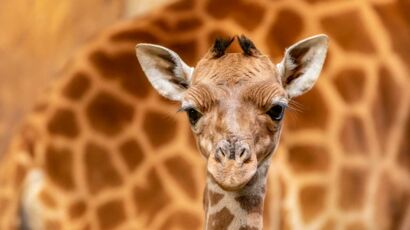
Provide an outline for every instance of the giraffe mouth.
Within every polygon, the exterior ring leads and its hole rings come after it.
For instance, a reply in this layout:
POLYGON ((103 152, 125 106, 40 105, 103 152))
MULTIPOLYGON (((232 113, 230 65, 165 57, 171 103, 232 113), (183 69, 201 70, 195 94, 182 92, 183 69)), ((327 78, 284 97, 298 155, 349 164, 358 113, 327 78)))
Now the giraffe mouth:
POLYGON ((240 163, 234 160, 227 160, 222 162, 214 157, 209 157, 207 167, 209 173, 217 184, 224 190, 233 191, 238 190, 244 187, 252 178, 255 174, 257 170, 257 162, 256 155, 252 154, 251 158, 246 162, 240 163))

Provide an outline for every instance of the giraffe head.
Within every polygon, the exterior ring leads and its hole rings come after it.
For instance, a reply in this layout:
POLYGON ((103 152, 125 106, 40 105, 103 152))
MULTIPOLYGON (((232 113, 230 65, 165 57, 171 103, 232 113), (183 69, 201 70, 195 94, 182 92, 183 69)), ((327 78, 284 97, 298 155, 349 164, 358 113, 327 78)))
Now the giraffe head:
POLYGON ((248 38, 242 36, 237 39, 242 49, 243 53, 226 53, 225 51, 235 39, 217 39, 209 51, 198 63, 195 68, 190 67, 174 52, 164 47, 151 44, 137 44, 136 49, 137 56, 143 70, 154 88, 166 98, 181 102, 181 110, 187 113, 199 150, 207 160, 207 170, 213 180, 226 190, 237 190, 247 184, 254 175, 260 165, 274 153, 279 141, 284 113, 290 100, 295 97, 300 95, 311 89, 320 74, 327 50, 327 35, 318 35, 298 42, 287 49, 282 61, 276 65, 272 63, 268 56, 262 54, 248 38))

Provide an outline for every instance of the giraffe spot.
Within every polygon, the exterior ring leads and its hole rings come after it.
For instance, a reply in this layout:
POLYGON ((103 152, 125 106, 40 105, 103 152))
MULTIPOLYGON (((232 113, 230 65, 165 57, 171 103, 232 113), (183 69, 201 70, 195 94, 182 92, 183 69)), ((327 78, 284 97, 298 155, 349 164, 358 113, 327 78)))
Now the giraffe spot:
POLYGON ((184 11, 193 9, 195 6, 196 1, 188 0, 181 0, 183 1, 178 1, 170 4, 165 8, 170 10, 178 12, 179 11, 184 11))
POLYGON ((192 169, 194 168, 190 163, 180 156, 176 156, 171 158, 170 158, 165 161, 164 164, 170 176, 172 176, 177 184, 185 191, 187 195, 193 199, 195 199, 198 195, 198 190, 197 188, 195 179, 193 175, 194 173, 192 169))
POLYGON ((142 42, 151 43, 156 43, 159 41, 158 40, 154 35, 147 31, 140 30, 133 28, 134 29, 120 31, 112 35, 111 34, 110 40, 114 42, 129 42, 138 43, 142 42))
POLYGON ((368 229, 362 222, 356 221, 352 223, 351 223, 346 226, 346 230, 361 230, 368 229))
POLYGON ((269 30, 266 39, 267 47, 269 47, 269 52, 272 57, 282 56, 285 49, 293 43, 301 34, 304 26, 302 17, 296 12, 290 9, 285 8, 278 13, 277 17, 272 26, 269 30), (289 25, 293 25, 290 30, 289 25))
POLYGON ((329 218, 326 222, 325 221, 321 229, 322 230, 332 230, 336 228, 335 225, 336 227, 335 220, 333 218, 329 218))
POLYGON ((345 154, 349 155, 354 154, 367 155, 368 151, 368 147, 367 145, 368 141, 365 133, 365 129, 361 119, 355 116, 349 116, 345 119, 341 130, 340 137, 341 142, 344 149, 345 154))
POLYGON ((294 171, 298 173, 315 172, 326 172, 329 168, 330 161, 329 157, 329 153, 327 149, 321 146, 309 145, 297 145, 289 147, 288 160, 290 166, 294 171))
POLYGON ((191 32, 199 29, 203 24, 202 20, 197 16, 195 15, 190 15, 192 16, 185 17, 180 19, 175 22, 171 22, 166 18, 159 18, 154 21, 154 24, 162 30, 163 32, 173 34, 178 34, 186 32, 191 32))
POLYGON ((346 103, 351 104, 359 101, 362 99, 364 91, 365 81, 366 81, 365 74, 362 69, 354 68, 351 68, 340 71, 335 77, 334 82, 337 89, 346 103))
POLYGON ((287 128, 293 131, 304 129, 319 129, 324 130, 327 126, 329 114, 329 110, 324 98, 324 97, 317 87, 315 87, 305 94, 295 99, 297 104, 301 105, 301 111, 295 111, 289 110, 289 119, 286 119, 287 124, 287 128))
POLYGON ((73 160, 72 151, 68 148, 64 147, 60 148, 52 145, 49 145, 46 150, 45 161, 45 168, 48 176, 51 180, 53 182, 57 185, 64 190, 70 190, 74 189, 75 185, 73 174, 73 160))
POLYGON ((149 141, 153 147, 159 147, 164 145, 168 143, 175 138, 176 134, 176 121, 172 118, 165 114, 159 112, 153 111, 147 111, 145 114, 143 127, 144 131, 147 136, 149 141))
POLYGON ((206 10, 210 16, 220 20, 227 18, 231 18, 242 27, 247 30, 251 31, 259 25, 263 18, 265 14, 265 9, 260 5, 254 2, 250 3, 245 1, 227 0, 223 1, 214 0, 210 0, 206 6, 206 10), (245 18, 244 15, 248 15, 245 18))
POLYGON ((406 221, 406 213, 409 213, 410 209, 410 192, 404 188, 401 184, 404 181, 397 183, 399 184, 394 183, 392 179, 389 174, 385 173, 380 176, 378 184, 374 202, 375 218, 377 225, 381 229, 400 229, 400 226, 403 226, 406 221))
POLYGON ((398 164, 406 170, 409 174, 410 176, 410 143, 409 139, 410 135, 410 114, 409 114, 407 119, 406 124, 404 124, 403 130, 403 134, 399 151, 398 156, 398 164))
POLYGON ((5 217, 6 210, 9 210, 10 202, 10 200, 6 198, 2 197, 1 199, 0 197, 0 221, 4 215, 5 217))
POLYGON ((331 16, 326 17, 321 20, 321 23, 325 31, 344 49, 348 51, 354 51, 366 53, 374 53, 374 46, 368 34, 366 27, 367 23, 364 22, 360 14, 357 10, 351 10, 353 11, 335 14, 331 14, 331 16), (352 35, 354 35, 354 39, 352 39, 352 35))
POLYGON ((89 89, 91 85, 90 81, 86 73, 82 72, 77 72, 70 78, 72 78, 68 84, 64 87, 62 92, 64 96, 74 101, 80 100, 85 94, 89 89))
POLYGON ((91 194, 95 195, 104 190, 109 188, 121 186, 122 180, 120 176, 117 171, 112 164, 112 161, 110 157, 108 152, 102 147, 94 143, 90 142, 85 145, 85 151, 84 160, 86 177, 87 187, 91 194))
POLYGON ((68 138, 74 138, 79 135, 79 129, 74 112, 68 109, 63 109, 59 108, 53 115, 47 125, 48 130, 50 134, 56 135, 68 138))
POLYGON ((193 66, 195 65, 197 61, 198 53, 197 49, 198 45, 196 40, 189 40, 187 41, 174 41, 169 43, 165 43, 164 46, 172 50, 178 54, 188 65, 193 66))
POLYGON ((185 211, 177 211, 173 213, 164 221, 164 222, 160 228, 165 230, 172 229, 186 229, 184 230, 200 229, 201 225, 201 223, 200 218, 189 212, 185 211))
POLYGON ((209 229, 227 229, 234 218, 234 217, 230 211, 225 207, 220 210, 221 211, 216 212, 209 216, 209 221, 208 226, 209 224, 209 229))
POLYGON ((84 200, 78 200, 74 202, 70 205, 68 212, 70 219, 72 219, 72 220, 81 218, 85 213, 87 209, 87 206, 84 200))
POLYGON ((340 171, 339 180, 339 205, 341 209, 347 211, 356 210, 360 210, 363 206, 364 201, 366 193, 367 172, 365 169, 355 168, 345 168, 340 171))
POLYGON ((170 201, 170 198, 165 189, 162 183, 159 178, 158 174, 155 169, 151 169, 146 177, 147 181, 147 184, 140 183, 134 188, 133 192, 133 196, 137 212, 139 218, 147 218, 147 224, 150 224, 159 212, 161 210, 168 206, 170 201))
POLYGON ((393 1, 383 4, 374 4, 375 11, 380 18, 381 23, 383 23, 388 34, 394 50, 403 60, 408 68, 410 65, 410 46, 408 45, 410 40, 410 19, 409 15, 410 3, 407 1, 393 1))
MULTIPOLYGON (((268 191, 266 194, 263 207, 264 207, 263 212, 263 224, 264 228, 262 229, 270 229, 270 225, 271 227, 273 224, 271 216, 272 216, 272 209, 273 203, 272 197, 274 197, 278 194, 273 193, 276 191, 269 190, 268 191)), ((269 184, 269 178, 267 184, 269 184)), ((276 219, 274 222, 275 222, 276 225, 276 219)))
POLYGON ((120 151, 120 155, 125 163, 129 171, 131 172, 143 162, 144 156, 142 148, 141 148, 139 143, 134 140, 130 139, 120 145, 119 149, 120 151))
POLYGON ((105 80, 109 80, 117 83, 124 91, 137 98, 146 98, 151 90, 151 87, 140 66, 134 52, 121 52, 111 55, 99 50, 91 54, 90 57, 91 62, 95 65, 95 67, 99 72, 100 76, 105 80))
POLYGON ((311 185, 303 187, 300 191, 299 196, 299 198, 302 216, 305 223, 309 223, 313 221, 318 217, 325 207, 326 197, 326 191, 325 187, 318 185, 311 185))
POLYGON ((391 74, 385 67, 381 67, 379 71, 377 95, 372 104, 372 114, 375 125, 375 129, 377 133, 379 140, 380 148, 381 146, 384 151, 386 146, 390 132, 391 127, 393 123, 397 116, 398 109, 401 101, 402 101, 402 88, 396 83, 394 78, 391 74))
POLYGON ((242 226, 238 229, 241 230, 258 230, 258 228, 254 227, 253 227, 246 225, 247 226, 242 226))
POLYGON ((58 220, 46 220, 44 224, 45 226, 44 225, 44 230, 51 230, 62 229, 62 225, 63 226, 58 220))
POLYGON ((262 204, 263 200, 261 196, 257 195, 242 195, 235 198, 236 201, 239 202, 240 207, 248 212, 253 213, 253 212, 262 214, 262 204))
POLYGON ((56 201, 50 193, 46 190, 42 190, 39 195, 39 199, 42 203, 43 204, 49 208, 54 209, 57 207, 57 203, 56 201))
POLYGON ((209 197, 210 205, 213 206, 219 203, 219 202, 224 196, 224 194, 218 193, 211 190, 207 190, 209 191, 209 197))
POLYGON ((17 164, 15 168, 14 177, 15 175, 15 185, 16 187, 20 187, 27 173, 27 168, 24 166, 20 164, 17 164))
POLYGON ((126 217, 124 206, 123 202, 120 200, 113 200, 104 203, 97 208, 97 214, 99 226, 102 229, 113 229, 118 226, 123 222, 125 221, 126 217))
POLYGON ((115 97, 107 92, 100 92, 95 96, 87 107, 86 112, 87 117, 90 124, 95 130, 109 137, 119 134, 127 124, 131 123, 132 119, 133 119, 134 109, 132 106, 126 103, 115 97))

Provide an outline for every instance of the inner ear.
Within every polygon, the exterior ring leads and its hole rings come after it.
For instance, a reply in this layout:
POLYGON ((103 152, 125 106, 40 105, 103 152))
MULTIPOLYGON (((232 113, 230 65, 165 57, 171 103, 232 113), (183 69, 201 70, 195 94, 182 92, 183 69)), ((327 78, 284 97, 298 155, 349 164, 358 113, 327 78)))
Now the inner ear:
POLYGON ((328 39, 326 35, 317 35, 301 41, 293 45, 286 50, 285 55, 281 63, 277 66, 280 74, 283 86, 287 90, 289 97, 296 97, 306 92, 312 88, 320 73, 326 56, 328 39))
POLYGON ((169 99, 178 101, 181 100, 183 94, 190 84, 193 68, 190 67, 173 51, 161 46, 150 44, 138 44, 136 47, 136 53, 140 64, 149 81, 156 90, 163 96, 169 99))

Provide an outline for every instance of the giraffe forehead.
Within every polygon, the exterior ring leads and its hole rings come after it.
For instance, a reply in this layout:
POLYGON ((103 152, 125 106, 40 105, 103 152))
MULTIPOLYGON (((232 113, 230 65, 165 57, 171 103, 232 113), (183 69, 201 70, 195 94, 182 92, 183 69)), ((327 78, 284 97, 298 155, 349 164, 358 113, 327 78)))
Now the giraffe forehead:
POLYGON ((262 56, 254 57, 246 56, 240 53, 229 53, 219 58, 205 58, 200 61, 196 67, 193 76, 192 84, 201 83, 232 86, 238 84, 259 81, 263 79, 273 79, 279 83, 279 77, 276 68, 272 63, 267 56, 262 56))

